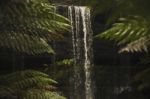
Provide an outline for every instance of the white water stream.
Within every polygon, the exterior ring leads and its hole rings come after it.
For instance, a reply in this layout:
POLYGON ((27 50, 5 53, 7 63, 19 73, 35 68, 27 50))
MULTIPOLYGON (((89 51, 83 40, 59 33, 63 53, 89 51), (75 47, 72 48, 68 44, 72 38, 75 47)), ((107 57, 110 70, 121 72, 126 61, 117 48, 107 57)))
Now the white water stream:
POLYGON ((68 8, 69 12, 69 16, 71 21, 72 27, 72 33, 73 51, 75 64, 74 67, 74 99, 83 99, 83 96, 82 96, 84 93, 84 99, 94 99, 94 94, 93 89, 94 86, 92 80, 92 69, 93 65, 92 61, 93 57, 92 48, 92 42, 93 34, 91 28, 91 20, 90 9, 86 7, 82 6, 69 6, 68 8), (77 66, 83 66, 84 77, 82 74, 82 70, 77 66), (82 84, 83 86, 84 84, 84 89, 80 88, 82 84), (78 91, 80 90, 85 90, 83 91, 78 91), (80 92, 82 93, 79 93, 80 92))

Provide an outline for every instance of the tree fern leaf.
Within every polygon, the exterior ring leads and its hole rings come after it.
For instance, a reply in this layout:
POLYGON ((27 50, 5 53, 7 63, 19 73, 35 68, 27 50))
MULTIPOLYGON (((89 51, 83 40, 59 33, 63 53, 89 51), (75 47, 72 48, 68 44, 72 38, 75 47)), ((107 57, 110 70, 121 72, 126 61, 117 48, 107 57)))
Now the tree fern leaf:
POLYGON ((121 48, 119 52, 125 52, 123 51, 131 52, 129 51, 134 52, 138 52, 138 51, 142 52, 143 51, 148 52, 149 41, 150 39, 146 37, 141 37, 141 38, 135 41, 128 44, 126 45, 128 46, 126 46, 122 48, 121 48))
POLYGON ((0 79, 4 79, 2 80, 0 80, 1 81, 11 80, 13 82, 18 80, 15 79, 24 79, 36 76, 44 77, 48 78, 46 77, 50 77, 46 74, 38 71, 32 70, 27 70, 25 71, 20 71, 16 72, 6 75, 0 77, 0 79))
POLYGON ((67 99, 61 96, 57 93, 56 92, 52 92, 52 89, 55 84, 57 84, 57 82, 49 78, 50 77, 46 74, 38 71, 32 70, 26 70, 24 71, 20 71, 5 75, 1 76, 0 79, 0 85, 1 83, 0 90, 0 98, 5 97, 12 99, 14 96, 14 99, 19 99, 17 98, 26 99, 67 99))
POLYGON ((67 99, 63 97, 54 92, 45 91, 41 91, 34 89, 30 90, 28 90, 26 95, 25 95, 23 99, 67 99))
POLYGON ((146 22, 144 18, 137 16, 129 16, 126 18, 120 18, 118 22, 116 24, 115 23, 113 27, 98 35, 96 37, 112 40, 116 41, 118 45, 127 44, 127 46, 121 49, 119 52, 128 51, 126 52, 132 51, 130 52, 139 51, 147 51, 147 47, 149 46, 148 40, 149 42, 149 27, 148 22, 146 22))
POLYGON ((69 29, 70 23, 68 19, 58 14, 54 11, 55 9, 55 7, 51 5, 46 2, 36 2, 31 0, 27 1, 28 0, 21 1, 21 0, 18 2, 19 1, 7 0, 10 2, 4 2, 0 3, 0 27, 0 35, 4 34, 4 38, 8 38, 4 40, 1 39, 0 41, 4 41, 4 43, 0 45, 0 46, 10 48, 17 51, 30 54, 38 54, 46 52, 50 53, 54 53, 54 52, 50 46, 47 41, 57 40, 58 39, 63 37, 61 33, 63 31, 65 31, 69 29), (16 39, 11 39, 11 37, 15 38, 16 39), (10 34, 7 35, 7 32, 8 33, 10 34), (17 36, 19 37, 14 37, 17 36), (43 41, 44 39, 44 43, 43 41), (10 42, 11 40, 11 44, 10 42))

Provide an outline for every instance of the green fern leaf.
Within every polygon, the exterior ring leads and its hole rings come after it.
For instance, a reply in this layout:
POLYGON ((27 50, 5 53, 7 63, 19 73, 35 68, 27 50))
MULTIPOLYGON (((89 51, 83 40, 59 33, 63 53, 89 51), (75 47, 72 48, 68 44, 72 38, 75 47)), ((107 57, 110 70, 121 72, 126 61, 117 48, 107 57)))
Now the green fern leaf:
POLYGON ((57 82, 51 79, 50 78, 47 74, 38 71, 32 70, 27 70, 23 71, 20 71, 5 75, 1 76, 0 79, 0 98, 6 98, 6 97, 10 99, 19 99, 17 98, 26 99, 66 99, 65 97, 61 96, 57 93, 55 89, 56 89, 55 84, 57 84, 57 82))
POLYGON ((132 52, 145 51, 147 52, 149 44, 149 25, 147 21, 143 18, 138 16, 130 16, 126 18, 120 18, 118 22, 113 25, 112 28, 111 28, 100 34, 95 37, 102 38, 110 40, 114 40, 119 45, 126 45, 126 46, 122 48, 119 52, 125 52, 123 51, 132 52))
POLYGON ((39 1, 31 0, 8 0, 8 2, 2 1, 0 1, 0 36, 1 34, 0 41, 0 46, 2 47, 6 47, 14 50, 15 51, 21 52, 29 54, 38 54, 47 52, 50 53, 54 53, 54 52, 48 43, 49 41, 61 39, 63 38, 62 32, 70 29, 70 21, 66 18, 56 13, 56 7, 49 4, 44 0, 43 2, 38 0, 39 1))

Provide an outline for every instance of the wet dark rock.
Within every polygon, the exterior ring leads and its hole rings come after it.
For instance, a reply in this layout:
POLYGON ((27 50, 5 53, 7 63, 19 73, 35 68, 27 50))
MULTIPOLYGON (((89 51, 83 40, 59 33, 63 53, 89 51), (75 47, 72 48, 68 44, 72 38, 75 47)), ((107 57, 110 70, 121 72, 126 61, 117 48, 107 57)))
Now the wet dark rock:
POLYGON ((59 5, 83 5, 85 2, 85 0, 49 0, 51 3, 59 5))

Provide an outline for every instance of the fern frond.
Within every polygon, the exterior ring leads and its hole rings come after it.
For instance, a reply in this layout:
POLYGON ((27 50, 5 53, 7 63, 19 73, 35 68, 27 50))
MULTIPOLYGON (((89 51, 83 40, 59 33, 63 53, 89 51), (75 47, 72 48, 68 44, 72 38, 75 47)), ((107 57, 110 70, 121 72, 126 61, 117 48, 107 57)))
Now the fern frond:
POLYGON ((66 98, 61 96, 55 92, 43 91, 42 91, 35 89, 31 89, 33 90, 28 90, 26 93, 26 94, 23 99, 66 99, 66 98))
POLYGON ((141 91, 145 89, 150 88, 150 75, 149 77, 150 73, 150 68, 149 68, 147 69, 146 69, 141 72, 140 72, 136 75, 135 76, 133 82, 133 83, 140 82, 138 86, 137 87, 138 90, 141 91))
POLYGON ((18 99, 19 96, 22 99, 66 99, 58 94, 58 92, 57 94, 55 88, 56 90, 55 84, 57 84, 57 82, 49 78, 50 77, 46 74, 38 71, 32 70, 27 70, 23 71, 20 71, 5 75, 0 77, 0 98, 7 97, 10 99, 18 99))
POLYGON ((119 50, 119 53, 126 52, 144 52, 142 51, 148 52, 148 48, 150 44, 149 41, 150 43, 150 37, 141 37, 141 38, 128 44, 124 47, 119 50))
POLYGON ((22 83, 26 83, 26 87, 28 85, 30 85, 34 83, 40 83, 38 82, 43 83, 45 82, 47 84, 56 84, 57 82, 51 79, 50 79, 48 75, 44 73, 32 70, 27 70, 25 71, 20 71, 5 75, 0 77, 0 83, 9 84, 11 82, 12 87, 14 82, 15 85, 18 85, 20 82, 20 84, 22 83))
POLYGON ((43 86, 50 85, 54 84, 54 81, 53 80, 49 78, 36 77, 33 77, 25 79, 12 83, 10 86, 12 86, 12 89, 14 87, 19 89, 23 89, 33 87, 37 87, 41 88, 43 86))
POLYGON ((5 32, 5 34, 1 34, 0 32, 0 46, 2 47, 9 48, 13 50, 18 52, 22 52, 30 54, 39 54, 44 52, 53 53, 54 53, 53 49, 51 47, 44 39, 34 36, 30 36, 26 34, 18 33, 19 34, 15 33, 11 32, 12 33, 5 32))
MULTIPOLYGON (((8 30, 13 30, 13 28, 15 29, 14 31, 18 29, 19 30, 25 30, 27 26, 28 30, 30 28, 31 33, 33 28, 33 30, 40 28, 40 29, 44 29, 48 31, 55 32, 55 30, 63 31, 63 28, 66 28, 70 26, 69 24, 69 20, 66 18, 62 16, 57 14, 55 11, 55 7, 50 5, 46 3, 30 3, 32 2, 26 3, 19 3, 12 2, 12 3, 5 5, 3 5, 0 7, 1 11, 0 11, 2 15, 1 18, 2 19, 3 19, 1 23, 5 26, 2 27, 5 27, 4 29, 7 27, 8 30), (63 25, 58 26, 59 24, 55 23, 57 22, 61 22, 61 24, 65 24, 64 27, 60 27, 63 25), (16 28, 18 27, 16 26, 22 26, 20 27, 16 28), (56 22, 54 22, 55 20, 56 22), (67 23, 68 21, 68 25, 67 23)), ((3 28, 1 28, 1 29, 2 30, 3 28)))
POLYGON ((147 37, 149 36, 149 25, 147 21, 143 18, 138 16, 130 16, 126 18, 120 18, 118 22, 113 25, 113 27, 98 35, 96 37, 104 38, 105 39, 112 40, 116 41, 118 45, 126 44, 128 45, 124 47, 126 48, 121 49, 120 52, 127 51, 132 51, 130 52, 139 51, 143 51, 141 50, 147 51, 147 49, 148 41, 149 41, 147 37), (143 45, 144 44, 146 45, 143 45))
POLYGON ((44 0, 44 2, 33 0, 7 0, 7 2, 5 1, 0 1, 0 35, 2 35, 0 39, 1 43, 0 46, 3 47, 12 48, 13 50, 25 53, 32 54, 37 54, 46 52, 53 53, 55 53, 54 52, 47 42, 49 41, 56 40, 63 38, 62 32, 70 29, 70 23, 68 19, 56 13, 56 7, 49 4, 44 0), (5 39, 5 42, 2 41, 5 39), (22 38, 23 40, 20 39, 22 38))
POLYGON ((5 86, 0 86, 0 97, 3 97, 1 98, 6 97, 15 97, 12 95, 13 91, 13 90, 5 86))

